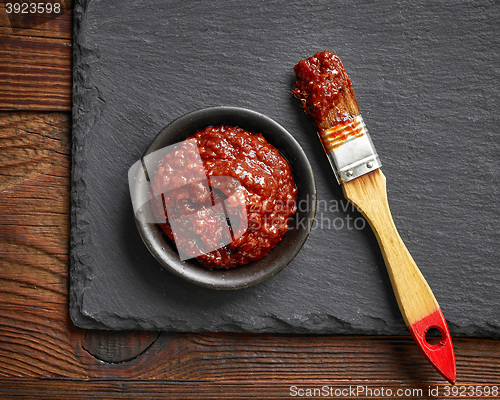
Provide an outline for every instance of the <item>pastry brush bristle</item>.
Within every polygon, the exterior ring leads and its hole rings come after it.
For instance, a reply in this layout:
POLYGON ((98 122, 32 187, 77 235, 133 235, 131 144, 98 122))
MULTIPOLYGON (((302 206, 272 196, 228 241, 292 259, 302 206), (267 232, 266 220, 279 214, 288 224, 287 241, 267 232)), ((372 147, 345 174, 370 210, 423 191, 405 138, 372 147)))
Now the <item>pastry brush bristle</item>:
POLYGON ((300 99, 306 112, 312 117, 318 129, 325 130, 353 119, 359 115, 358 104, 349 78, 338 56, 328 51, 322 51, 305 60, 300 61, 294 68, 298 80, 292 93, 300 99))

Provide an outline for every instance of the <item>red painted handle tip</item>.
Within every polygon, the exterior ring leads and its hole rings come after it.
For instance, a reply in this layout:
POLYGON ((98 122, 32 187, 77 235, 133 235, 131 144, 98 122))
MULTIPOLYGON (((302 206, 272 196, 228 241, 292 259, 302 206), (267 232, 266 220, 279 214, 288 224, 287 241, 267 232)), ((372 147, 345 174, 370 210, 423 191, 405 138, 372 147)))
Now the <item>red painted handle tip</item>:
POLYGON ((456 384, 456 364, 453 346, 450 334, 444 317, 440 308, 409 326, 408 328, 413 338, 422 352, 428 360, 440 374, 452 384, 456 384), (441 338, 438 344, 430 344, 426 338, 427 331, 434 328, 440 331, 441 338))

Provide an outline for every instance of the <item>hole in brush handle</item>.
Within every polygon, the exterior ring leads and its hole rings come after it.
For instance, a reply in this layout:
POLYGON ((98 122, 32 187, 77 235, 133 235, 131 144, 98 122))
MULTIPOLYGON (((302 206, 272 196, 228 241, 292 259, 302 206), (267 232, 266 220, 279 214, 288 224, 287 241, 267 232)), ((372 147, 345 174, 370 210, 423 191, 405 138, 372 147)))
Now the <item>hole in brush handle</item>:
POLYGON ((446 338, 440 328, 435 326, 431 326, 433 327, 429 327, 425 333, 425 341, 431 346, 435 346, 444 345, 446 342, 446 338))

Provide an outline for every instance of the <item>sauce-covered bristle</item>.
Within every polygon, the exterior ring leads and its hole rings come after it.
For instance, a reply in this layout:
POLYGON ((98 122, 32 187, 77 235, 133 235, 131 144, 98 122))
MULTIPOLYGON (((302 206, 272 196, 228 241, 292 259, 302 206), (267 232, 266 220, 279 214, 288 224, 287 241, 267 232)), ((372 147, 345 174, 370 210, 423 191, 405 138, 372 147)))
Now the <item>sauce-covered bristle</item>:
POLYGON ((292 93, 300 99, 306 112, 311 116, 320 131, 328 129, 356 118, 359 114, 358 106, 351 82, 345 70, 339 57, 335 54, 324 50, 305 60, 300 61, 294 68, 298 80, 292 93))

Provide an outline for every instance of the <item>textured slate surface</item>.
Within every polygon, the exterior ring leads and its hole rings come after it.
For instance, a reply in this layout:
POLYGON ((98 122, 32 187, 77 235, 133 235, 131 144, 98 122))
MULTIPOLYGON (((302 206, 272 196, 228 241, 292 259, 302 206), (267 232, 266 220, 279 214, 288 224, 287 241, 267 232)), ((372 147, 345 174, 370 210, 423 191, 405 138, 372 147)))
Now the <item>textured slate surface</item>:
POLYGON ((372 334, 406 334, 374 236, 356 211, 350 208, 334 179, 311 123, 291 94, 295 63, 319 50, 330 49, 339 53, 353 82, 362 113, 384 165, 391 207, 400 233, 433 290, 455 336, 499 336, 499 151, 499 4, 491 1, 434 1, 422 6, 409 1, 381 1, 371 5, 358 1, 163 1, 79 1, 75 1, 73 170, 70 310, 74 323, 85 328, 372 334), (218 292, 193 286, 161 270, 142 243, 135 228, 127 185, 127 169, 138 159, 154 135, 171 120, 194 109, 218 105, 242 106, 264 113, 286 127, 303 146, 315 171, 318 189, 318 223, 301 252, 283 272, 258 286, 234 292, 218 292))

